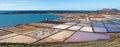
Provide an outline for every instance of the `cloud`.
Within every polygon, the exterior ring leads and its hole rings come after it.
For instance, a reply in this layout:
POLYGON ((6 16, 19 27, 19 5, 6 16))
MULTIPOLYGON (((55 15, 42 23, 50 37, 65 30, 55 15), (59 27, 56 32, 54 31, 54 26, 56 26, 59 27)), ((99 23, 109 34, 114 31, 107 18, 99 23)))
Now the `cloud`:
POLYGON ((9 7, 16 6, 16 4, 8 3, 2 3, 1 2, 0 7, 9 7))

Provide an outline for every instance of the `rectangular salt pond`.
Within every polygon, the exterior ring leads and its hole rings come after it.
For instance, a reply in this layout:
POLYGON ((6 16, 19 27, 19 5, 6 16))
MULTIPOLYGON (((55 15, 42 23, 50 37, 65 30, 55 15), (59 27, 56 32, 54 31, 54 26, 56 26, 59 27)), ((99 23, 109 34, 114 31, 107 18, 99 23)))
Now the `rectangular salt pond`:
POLYGON ((114 24, 120 24, 120 21, 113 21, 114 24))
POLYGON ((85 24, 86 22, 86 20, 81 20, 81 22, 79 22, 85 24))
POLYGON ((11 37, 6 39, 0 40, 0 43, 32 43, 36 41, 37 41, 37 39, 30 37, 22 35, 18 35, 18 36, 11 37))
POLYGON ((117 29, 118 27, 112 24, 105 24, 106 28, 107 28, 110 29, 108 28, 113 29, 117 29))
POLYGON ((74 25, 78 23, 66 22, 68 23, 64 23, 64 24, 69 25, 74 25))
POLYGON ((109 24, 105 24, 105 25, 109 32, 120 32, 120 31, 119 27, 115 26, 117 25, 109 24))
POLYGON ((86 20, 87 25, 88 24, 91 24, 91 21, 90 20, 86 20))
POLYGON ((83 26, 73 26, 67 29, 71 30, 78 30, 83 26))
POLYGON ((71 25, 59 24, 61 25, 57 25, 52 28, 56 28, 61 29, 66 29, 71 26, 73 25, 71 25))
POLYGON ((78 24, 83 26, 84 27, 80 29, 80 31, 91 32, 93 32, 93 30, 91 26, 91 24, 78 24))
POLYGON ((95 32, 107 32, 107 30, 103 27, 93 27, 95 32))
POLYGON ((86 26, 84 26, 84 27, 80 29, 80 31, 89 32, 93 32, 93 31, 92 27, 86 26))
POLYGON ((64 16, 60 16, 52 14, 7 14, 3 15, 0 15, 0 28, 6 27, 13 26, 20 24, 26 24, 34 22, 38 22, 43 21, 47 18, 49 20, 57 19, 58 18, 62 17, 64 16))
POLYGON ((93 28, 95 32, 107 32, 107 31, 103 24, 101 23, 92 23, 93 28))
POLYGON ((65 19, 54 19, 56 20, 51 20, 53 21, 64 22, 71 22, 73 20, 65 19))
POLYGON ((80 26, 85 26, 86 24, 78 23, 80 24, 76 24, 80 26))
POLYGON ((97 23, 97 21, 93 20, 92 23, 97 23))
POLYGON ((84 24, 80 23, 76 25, 85 26, 91 26, 91 24, 84 24))
POLYGON ((108 29, 109 32, 120 32, 120 29, 108 29))
POLYGON ((73 20, 70 22, 76 23, 80 23, 80 20, 73 20))
POLYGON ((92 22, 88 20, 81 20, 80 24, 81 23, 86 24, 90 24, 92 22))
POLYGON ((73 34, 75 32, 71 31, 64 30, 56 34, 44 39, 39 41, 39 43, 49 43, 58 42, 62 42, 73 34))
POLYGON ((30 36, 38 39, 42 39, 46 37, 56 33, 62 31, 59 29, 53 29, 45 28, 41 30, 37 30, 33 32, 27 34, 25 35, 30 36))
POLYGON ((77 31, 76 33, 71 36, 71 37, 64 41, 67 42, 77 42, 90 41, 103 39, 109 39, 111 37, 109 35, 105 34, 92 33, 85 32, 77 31))
POLYGON ((120 25, 115 25, 119 28, 120 28, 120 25))

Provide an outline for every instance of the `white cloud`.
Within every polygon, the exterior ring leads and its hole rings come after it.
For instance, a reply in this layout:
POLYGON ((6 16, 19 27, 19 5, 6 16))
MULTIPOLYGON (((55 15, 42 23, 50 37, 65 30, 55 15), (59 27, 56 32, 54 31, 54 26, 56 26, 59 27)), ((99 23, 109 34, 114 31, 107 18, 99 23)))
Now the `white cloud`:
POLYGON ((2 3, 1 2, 0 7, 9 7, 16 6, 16 4, 8 3, 2 3))
POLYGON ((0 10, 6 10, 11 9, 15 9, 15 6, 18 4, 8 3, 0 3, 0 10))

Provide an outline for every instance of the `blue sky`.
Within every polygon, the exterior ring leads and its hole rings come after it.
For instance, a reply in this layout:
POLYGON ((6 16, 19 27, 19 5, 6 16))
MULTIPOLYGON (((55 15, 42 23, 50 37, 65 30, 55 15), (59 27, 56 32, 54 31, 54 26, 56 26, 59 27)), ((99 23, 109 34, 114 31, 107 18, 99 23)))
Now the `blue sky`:
POLYGON ((120 9, 120 5, 118 4, 120 4, 120 0, 0 0, 0 10, 96 10, 104 8, 115 8, 120 9))

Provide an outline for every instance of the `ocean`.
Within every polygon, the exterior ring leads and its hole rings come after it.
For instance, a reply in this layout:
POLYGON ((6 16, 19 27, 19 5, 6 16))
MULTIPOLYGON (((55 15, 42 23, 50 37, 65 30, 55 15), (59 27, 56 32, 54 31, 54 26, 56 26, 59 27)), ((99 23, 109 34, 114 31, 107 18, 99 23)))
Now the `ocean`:
POLYGON ((39 22, 43 21, 47 18, 49 20, 53 20, 59 18, 63 18, 63 16, 59 16, 54 14, 7 14, 3 15, 4 14, 0 15, 0 28, 14 26, 20 24, 26 24, 35 22, 39 22))

